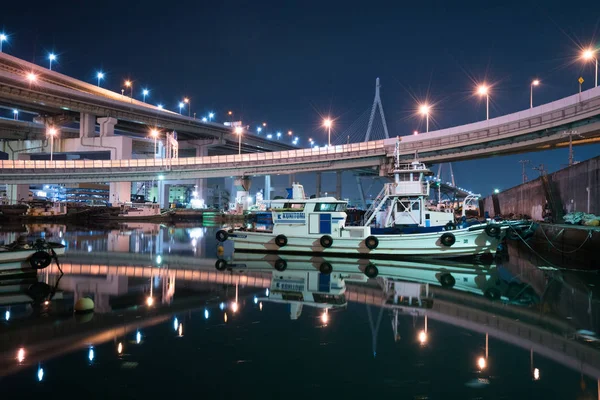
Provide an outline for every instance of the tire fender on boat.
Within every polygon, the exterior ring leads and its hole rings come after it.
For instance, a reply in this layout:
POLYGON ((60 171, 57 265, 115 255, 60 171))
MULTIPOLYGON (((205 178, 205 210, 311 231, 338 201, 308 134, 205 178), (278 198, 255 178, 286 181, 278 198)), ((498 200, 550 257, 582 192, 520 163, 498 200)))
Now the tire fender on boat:
POLYGON ((367 277, 371 279, 373 279, 377 277, 378 275, 378 269, 373 263, 369 263, 365 268, 364 272, 367 277))
POLYGON ((448 222, 445 226, 445 231, 447 231, 456 230, 457 227, 455 223, 451 222, 448 222))
POLYGON ((368 236, 365 240, 365 244, 368 249, 373 250, 377 248, 379 243, 379 241, 377 237, 373 236, 368 236))
POLYGON ((501 228, 497 225, 495 224, 491 224, 487 226, 486 225, 485 230, 486 234, 491 237, 497 238, 499 237, 501 232, 501 228))
POLYGON ((287 261, 283 259, 279 258, 281 259, 277 259, 274 264, 274 268, 278 271, 284 271, 287 267, 287 261))
POLYGON ((31 267, 32 268, 37 270, 46 268, 50 265, 52 261, 52 257, 48 252, 44 251, 37 251, 31 255, 28 260, 31 267))
POLYGON ((455 235, 449 232, 446 232, 441 235, 440 240, 440 241, 443 246, 450 247, 454 244, 455 244, 456 240, 455 235))
POLYGON ((333 243, 333 239, 332 237, 328 235, 325 235, 320 238, 320 242, 321 246, 325 248, 329 248, 331 247, 333 243))
POLYGON ((225 230, 218 230, 216 234, 216 238, 219 242, 223 242, 227 240, 229 235, 225 230))
POLYGON ((218 259, 215 263, 215 267, 218 271, 222 271, 226 269, 227 268, 227 264, 226 260, 222 259, 218 259))
POLYGON ((456 282, 454 277, 449 273, 442 273, 439 278, 440 283, 443 287, 452 288, 455 284, 456 282))
POLYGON ((275 239, 275 244, 279 247, 283 247, 287 245, 288 241, 287 237, 285 235, 279 234, 281 235, 277 235, 275 239))
POLYGON ((331 274, 332 270, 333 272, 333 269, 332 265, 330 263, 325 261, 320 264, 319 269, 320 273, 327 275, 331 274))

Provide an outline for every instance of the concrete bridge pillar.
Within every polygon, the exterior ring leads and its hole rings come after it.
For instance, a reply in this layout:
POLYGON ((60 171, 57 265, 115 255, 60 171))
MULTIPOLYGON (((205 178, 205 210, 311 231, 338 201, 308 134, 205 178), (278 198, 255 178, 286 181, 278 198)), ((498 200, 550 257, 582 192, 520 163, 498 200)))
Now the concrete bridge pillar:
POLYGON ((322 174, 321 172, 317 172, 316 175, 316 191, 315 196, 317 197, 321 197, 322 176, 322 174))
POLYGON ((100 126, 100 136, 105 137, 110 136, 114 136, 114 127, 118 121, 116 120, 118 119, 110 117, 106 117, 104 118, 98 118, 98 122, 100 126))
MULTIPOLYGON (((203 178, 198 178, 200 179, 196 179, 195 185, 198 196, 199 199, 203 199, 206 205, 208 201, 207 196, 207 179, 203 178)), ((208 146, 197 146, 196 149, 196 157, 204 157, 208 155, 208 146)))
POLYGON ((110 182, 109 187, 109 200, 114 207, 120 203, 127 202, 131 201, 131 182, 110 182))
POLYGON ((272 189, 271 184, 271 176, 269 175, 265 175, 265 180, 263 198, 265 200, 271 200, 271 193, 272 189))
POLYGON ((96 117, 91 114, 82 112, 80 115, 80 124, 79 128, 80 132, 80 137, 95 137, 95 131, 96 117))
POLYGON ((249 190, 251 186, 251 182, 250 178, 246 177, 239 177, 235 179, 234 185, 237 191, 236 196, 236 209, 239 211, 248 209, 248 202, 249 190))

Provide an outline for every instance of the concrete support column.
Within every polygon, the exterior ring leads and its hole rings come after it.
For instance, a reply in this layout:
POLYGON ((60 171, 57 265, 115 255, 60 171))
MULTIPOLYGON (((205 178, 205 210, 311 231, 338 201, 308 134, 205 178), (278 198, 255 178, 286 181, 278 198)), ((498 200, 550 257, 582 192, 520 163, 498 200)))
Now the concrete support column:
POLYGON ((266 200, 270 200, 271 198, 271 189, 272 191, 271 184, 271 176, 269 175, 265 175, 265 181, 263 199, 266 200))
MULTIPOLYGON (((208 203, 207 192, 207 179, 203 178, 195 179, 196 190, 198 194, 198 198, 204 200, 205 205, 208 203)), ((208 146, 200 146, 196 148, 196 157, 204 157, 208 155, 208 146)))
POLYGON ((236 196, 236 209, 239 211, 248 210, 248 199, 249 191, 251 184, 250 178, 246 177, 240 177, 235 179, 235 186, 237 191, 236 196))
POLYGON ((109 199, 110 203, 114 206, 118 205, 120 203, 127 202, 131 201, 131 182, 110 182, 109 187, 109 199))
POLYGON ((95 137, 95 131, 96 117, 92 114, 81 112, 80 116, 79 137, 95 137))
POLYGON ((342 171, 336 171, 336 196, 338 200, 341 200, 342 198, 342 171))
POLYGON ((169 198, 170 190, 170 184, 166 184, 164 181, 160 180, 157 186, 159 199, 158 200, 158 204, 159 202, 161 208, 170 208, 169 198))
POLYGON ((114 136, 114 127, 116 124, 118 122, 116 118, 108 117, 104 117, 106 118, 98 118, 98 122, 100 126, 100 136, 104 137, 113 136, 114 136))
POLYGON ((315 196, 317 197, 321 197, 322 174, 321 172, 317 172, 316 175, 316 191, 315 196))

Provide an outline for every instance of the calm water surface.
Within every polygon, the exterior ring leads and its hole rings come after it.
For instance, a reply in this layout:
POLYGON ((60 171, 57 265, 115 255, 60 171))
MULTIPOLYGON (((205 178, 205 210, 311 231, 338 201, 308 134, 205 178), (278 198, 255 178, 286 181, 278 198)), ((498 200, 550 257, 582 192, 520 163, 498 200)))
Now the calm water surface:
MULTIPOLYGON (((554 270, 538 263, 525 248, 510 247, 503 259, 488 265, 452 262, 373 261, 380 275, 368 280, 363 272, 370 260, 286 256, 287 269, 281 272, 273 269, 278 257, 233 253, 228 246, 219 253, 214 235, 217 228, 193 226, 175 228, 152 224, 132 224, 109 230, 85 230, 57 225, 29 227, 29 234, 65 243, 68 252, 61 259, 62 277, 54 265, 35 275, 4 276, 0 283, 0 388, 3 398, 147 398, 192 396, 206 398, 350 398, 445 399, 596 399, 600 372, 600 349, 595 334, 598 330, 597 275, 554 270), (50 304, 32 302, 29 289, 36 280, 56 289, 50 304), (76 300, 90 296, 96 305, 93 313, 74 315, 73 308, 76 300), (218 256, 228 260, 228 268, 221 272, 214 268, 218 256), (319 274, 319 266, 326 261, 333 267, 332 275, 319 274), (448 283, 450 274, 453 287, 442 287, 441 282, 448 283)), ((19 233, 0 233, 2 239, 10 243, 19 233)))

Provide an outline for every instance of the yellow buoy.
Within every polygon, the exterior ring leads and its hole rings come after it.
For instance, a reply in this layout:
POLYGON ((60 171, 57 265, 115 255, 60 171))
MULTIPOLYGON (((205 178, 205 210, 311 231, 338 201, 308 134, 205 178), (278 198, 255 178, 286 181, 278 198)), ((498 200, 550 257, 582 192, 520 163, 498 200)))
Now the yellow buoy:
POLYGON ((91 298, 85 297, 77 300, 75 304, 74 309, 76 313, 83 313, 92 312, 94 309, 94 302, 91 298))
POLYGON ((224 254, 224 247, 220 245, 217 248, 217 254, 220 256, 224 254))

